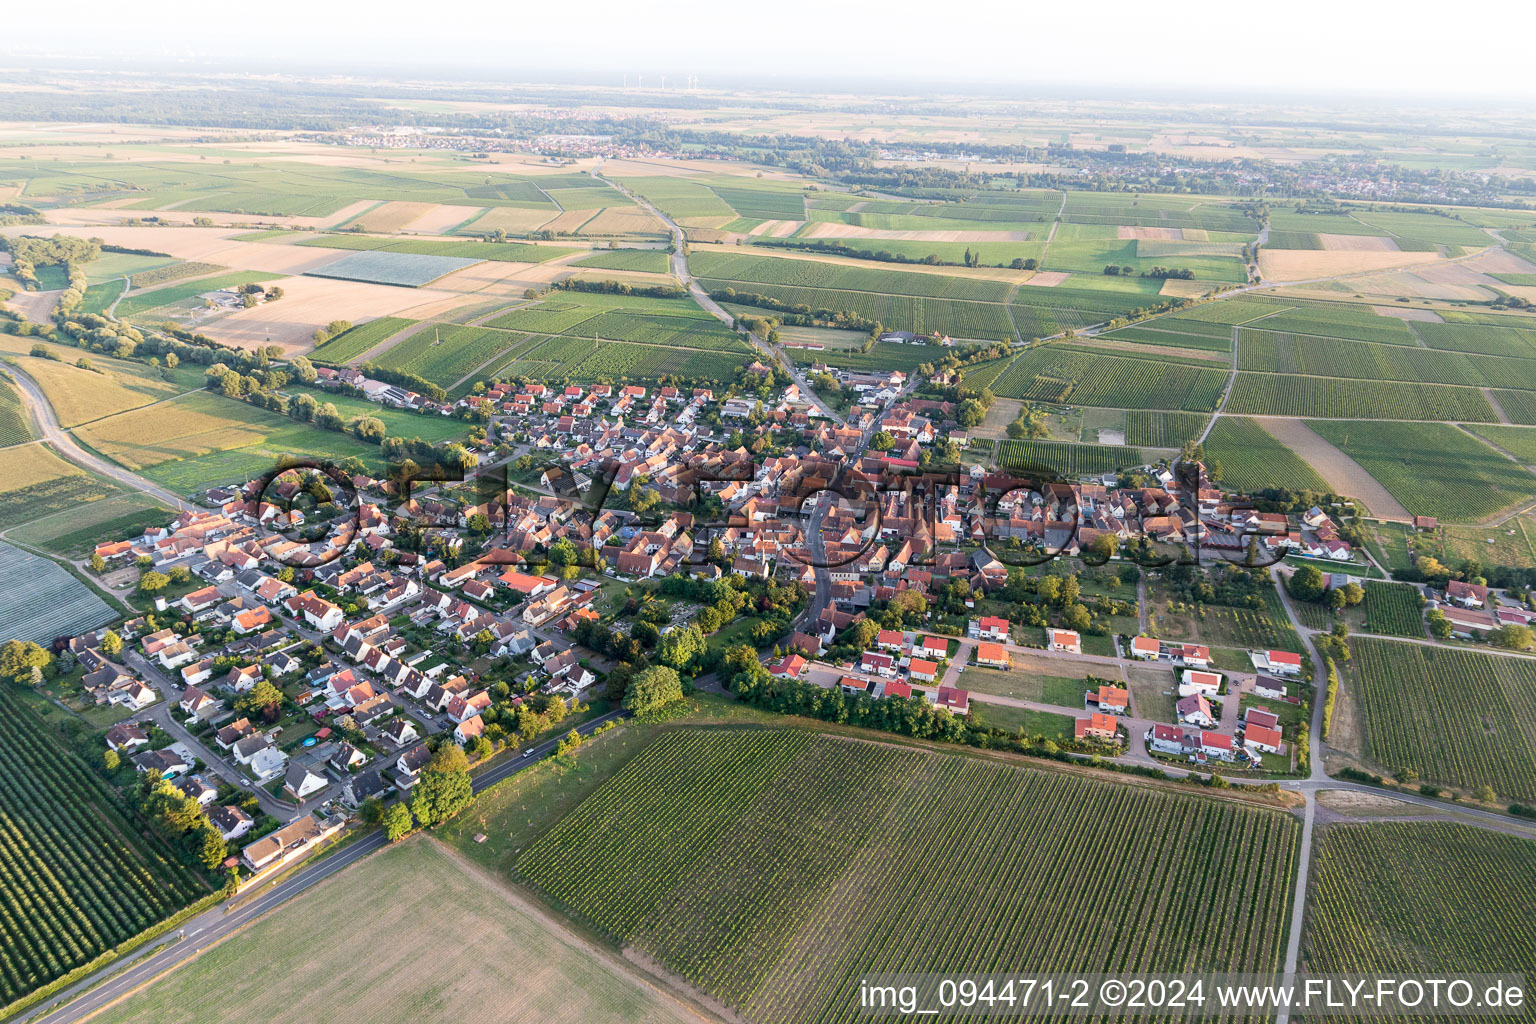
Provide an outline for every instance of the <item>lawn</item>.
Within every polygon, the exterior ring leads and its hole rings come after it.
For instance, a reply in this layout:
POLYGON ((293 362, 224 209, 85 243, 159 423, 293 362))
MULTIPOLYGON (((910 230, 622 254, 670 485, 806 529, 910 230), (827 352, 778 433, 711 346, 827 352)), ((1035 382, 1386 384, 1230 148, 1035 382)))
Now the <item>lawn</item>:
POLYGON ((1040 736, 1050 739, 1075 739, 1074 716, 1057 714, 1014 707, 1005 705, 973 702, 971 708, 972 717, 982 725, 1018 731, 1027 736, 1040 736))
POLYGON ((141 317, 161 307, 190 300, 204 293, 246 284, 258 283, 265 284, 281 278, 286 275, 243 271, 198 279, 125 296, 116 309, 115 316, 120 319, 141 317))
POLYGON ((670 730, 516 857, 514 872, 597 930, 647 954, 748 1019, 765 1024, 860 1019, 849 993, 867 972, 911 970, 987 972, 1029 962, 1042 971, 1071 969, 1090 957, 1105 969, 1186 970, 1219 964, 1234 971, 1274 971, 1280 967, 1300 828, 1290 816, 1252 805, 926 748, 866 743, 799 729, 670 730), (1146 863, 1189 883, 1171 887, 1146 884, 1146 863), (1243 920, 1241 943, 1209 922, 1243 920), (932 873, 941 865, 965 865, 936 887, 932 873), (1117 914, 1101 913, 1105 891, 1117 892, 1117 914), (1042 915, 1072 922, 1070 930, 1041 927, 1042 915), (1084 864, 1094 865, 1094 884, 1084 884, 1084 864))
POLYGON ((571 935, 513 891, 496 883, 428 838, 416 838, 356 864, 97 1017, 104 1024, 190 1020, 211 1024, 259 1020, 297 1024, 314 1019, 314 1001, 294 994, 323 991, 326 1015, 342 1020, 368 1020, 373 1024, 480 1019, 491 1004, 510 1019, 568 1022, 680 1024, 697 1018, 630 971, 621 959, 571 935), (338 928, 338 912, 359 927, 338 928))

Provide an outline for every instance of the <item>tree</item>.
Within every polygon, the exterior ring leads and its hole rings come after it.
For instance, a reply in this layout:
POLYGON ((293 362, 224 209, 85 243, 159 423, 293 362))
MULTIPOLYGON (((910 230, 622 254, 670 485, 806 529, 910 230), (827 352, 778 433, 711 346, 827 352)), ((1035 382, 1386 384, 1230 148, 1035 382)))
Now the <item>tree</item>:
POLYGON ((397 842, 410 833, 412 826, 412 816, 410 811, 404 804, 396 803, 384 809, 380 819, 381 826, 388 841, 392 843, 397 842))
POLYGON ((894 438, 888 431, 880 430, 875 433, 871 438, 869 446, 872 450, 879 451, 888 451, 894 446, 895 442, 894 438))
POLYGON ((0 676, 11 679, 23 685, 31 685, 33 668, 40 669, 47 667, 53 659, 50 653, 39 645, 29 641, 11 640, 0 649, 0 676))
POLYGON ((153 570, 149 570, 142 573, 138 583, 138 589, 140 593, 152 596, 164 590, 169 584, 169 578, 164 574, 153 570))
POLYGON ((623 703, 624 707, 637 715, 653 711, 682 698, 681 678, 674 669, 664 666, 654 666, 634 675, 630 681, 623 703))
MULTIPOLYGON (((467 768, 452 770, 442 770, 435 767, 436 757, 434 757, 434 766, 430 766, 413 789, 411 812, 422 826, 431 827, 451 819, 473 800, 473 788, 467 768)), ((449 742, 443 747, 455 749, 463 759, 463 752, 449 742)))
POLYGON ((1326 581, 1320 569, 1315 566, 1307 565, 1299 568, 1292 575, 1288 583, 1288 589, 1291 596, 1298 600, 1314 602, 1320 598, 1326 588, 1326 581))
POLYGON ((102 763, 103 769, 110 773, 118 771, 121 766, 121 758, 118 752, 109 748, 103 752, 102 763))
POLYGON ((1453 627, 1450 621, 1440 609, 1436 608, 1429 611, 1426 617, 1431 635, 1440 640, 1449 639, 1453 631, 1453 627))
POLYGON ((100 554, 92 554, 89 564, 91 571, 99 575, 105 570, 105 561, 100 554))
POLYGON ((1091 617, 1086 607, 1081 604, 1073 604, 1067 607, 1063 615, 1063 623, 1069 629, 1080 632, 1087 630, 1091 624, 1091 617))
POLYGON ((674 669, 683 669, 705 652, 706 644, 703 632, 696 624, 672 629, 662 637, 658 647, 658 656, 664 664, 674 669))
POLYGON ((261 680, 252 689, 235 700, 235 706, 238 711, 249 714, 268 714, 271 709, 281 705, 285 695, 270 681, 261 680))
POLYGON ((1364 591, 1360 584, 1351 582, 1342 587, 1342 592, 1344 596, 1346 604, 1351 607, 1357 606, 1362 603, 1364 596, 1364 591))
POLYGON ((100 650, 109 657, 115 658, 122 653, 125 644, 119 634, 109 629, 102 636, 100 650))
POLYGON ((1527 626, 1511 623, 1499 627, 1489 632, 1489 639, 1496 646, 1507 649, 1516 650, 1522 650, 1530 648, 1536 639, 1531 628, 1527 626))
POLYGON ((228 845, 220 832, 205 816, 199 829, 201 840, 198 849, 200 858, 205 868, 210 871, 217 869, 228 856, 228 845))
POLYGON ((362 822, 366 825, 377 825, 381 823, 384 812, 383 802, 377 797, 367 797, 360 808, 360 815, 362 822))
POLYGON ((449 772, 468 772, 469 759, 464 751, 454 744, 445 742, 434 752, 428 767, 428 771, 449 772))

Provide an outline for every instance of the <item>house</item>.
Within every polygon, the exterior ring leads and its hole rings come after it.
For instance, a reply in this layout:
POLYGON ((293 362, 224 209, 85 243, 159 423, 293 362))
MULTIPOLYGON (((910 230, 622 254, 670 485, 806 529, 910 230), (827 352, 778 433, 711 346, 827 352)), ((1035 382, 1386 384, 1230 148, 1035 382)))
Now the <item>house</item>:
POLYGON ((456 725, 453 736, 456 743, 462 747, 473 738, 481 736, 484 731, 485 723, 481 715, 477 713, 456 725))
POLYGON ((934 660, 943 660, 948 657, 949 643, 948 638, 937 636, 929 636, 924 638, 919 646, 921 653, 927 658, 934 660))
POLYGON ((215 741, 222 750, 229 751, 240 741, 254 734, 255 730, 248 718, 241 718, 220 728, 215 735, 215 741))
POLYGON ((209 820, 225 840, 232 841, 244 837, 254 826, 254 819, 236 806, 225 805, 211 809, 208 813, 209 820))
POLYGON ((424 743, 402 753, 396 760, 396 769, 400 775, 409 780, 414 780, 431 761, 431 752, 424 743))
POLYGON ((395 747, 403 747, 416 742, 420 737, 413 723, 407 718, 403 716, 397 716, 389 721, 381 728, 380 733, 383 738, 395 747))
POLYGON ((1062 651, 1077 654, 1082 653, 1080 634, 1076 631, 1057 629, 1049 629, 1049 649, 1053 651, 1062 651))
POLYGON ((1298 676, 1301 672, 1301 655, 1294 653, 1270 650, 1261 652, 1257 651, 1250 651, 1250 659, 1256 669, 1270 672, 1277 675, 1298 676))
POLYGON ((1118 735, 1118 721, 1114 716, 1098 713, 1094 713, 1085 718, 1076 719, 1074 725, 1076 739, 1081 740, 1089 739, 1107 741, 1114 741, 1118 735))
POLYGON ((212 697, 196 686, 187 686, 180 703, 180 707, 184 714, 196 718, 207 718, 217 713, 222 707, 222 702, 212 697))
POLYGON ((1112 715, 1121 715, 1129 713, 1129 689, 1107 685, 1101 685, 1096 692, 1090 691, 1087 696, 1089 702, 1097 705, 1100 713, 1112 715))
POLYGON ((782 658, 776 663, 767 667, 771 675, 793 679, 799 677, 805 670, 807 663, 806 659, 798 653, 792 653, 782 658))
POLYGON ((995 641, 1007 641, 1010 634, 1010 620, 990 615, 972 621, 972 631, 975 636, 995 641))
POLYGON ((109 702, 133 710, 139 710, 152 704, 157 700, 158 696, 154 690, 136 679, 109 694, 109 702))
POLYGON ((180 781, 177 786, 186 798, 194 800, 205 808, 211 805, 216 798, 218 790, 205 778, 197 776, 190 776, 180 781))
POLYGON ((1208 700, 1203 694, 1195 693, 1180 699, 1176 705, 1176 713, 1180 722, 1199 726, 1203 728, 1211 728, 1217 723, 1208 700))
POLYGON ((1446 596, 1449 601, 1469 609, 1486 607, 1488 599, 1488 588, 1482 585, 1469 583, 1457 580, 1450 580, 1446 586, 1446 596))
POLYGON ((177 753, 171 747, 158 750, 144 751, 132 756, 132 760, 137 770, 162 779, 170 779, 190 771, 192 766, 189 759, 177 753))
POLYGON ((968 716, 970 699, 968 691, 954 687, 939 686, 934 702, 937 707, 947 709, 953 714, 960 716, 968 716))
POLYGON ((1250 722, 1245 725, 1244 736, 1244 746, 1263 752, 1275 754, 1280 753, 1283 745, 1282 733, 1275 727, 1256 724, 1250 722))
POLYGON ((370 798, 381 798, 388 788, 379 769, 370 769, 348 778, 342 790, 341 799, 348 807, 357 808, 370 798))
POLYGON ((878 697, 883 698, 894 698, 905 699, 913 697, 913 690, 909 683, 895 679, 875 684, 879 687, 878 697))
POLYGON ((1418 531, 1434 531, 1438 526, 1437 517, 1419 515, 1414 517, 1413 522, 1414 529, 1418 531))
POLYGON ((149 741, 146 732, 137 725, 132 723, 119 723, 109 728, 105 735, 106 744, 110 750, 121 752, 133 750, 141 746, 147 746, 149 741))
POLYGON ((1184 697, 1193 694, 1199 694, 1208 697, 1218 695, 1223 678, 1221 674, 1190 669, 1186 669, 1182 673, 1178 689, 1179 696, 1184 697))
POLYGON ((324 788, 328 783, 326 777, 312 767, 295 762, 290 764, 285 776, 284 791, 291 799, 301 801, 324 788))
POLYGON ((868 692, 870 685, 870 681, 852 676, 842 676, 838 684, 843 693, 852 696, 868 692))
POLYGON ((924 659, 912 658, 908 667, 909 674, 912 679, 923 682, 929 682, 933 681, 938 671, 937 663, 924 659))
POLYGON ((328 763, 339 771, 346 772, 367 763, 367 755, 349 742, 342 742, 336 751, 329 759, 328 763))
POLYGON ((873 652, 866 652, 861 656, 860 670, 866 673, 873 673, 883 676, 895 676, 895 661, 890 655, 873 652))
POLYGON ((269 782, 282 774, 288 760, 287 755, 274 745, 267 745, 256 752, 250 759, 248 767, 261 783, 269 782))
POLYGON ((1235 751, 1233 738, 1229 735, 1203 730, 1200 733, 1200 751, 1207 756, 1229 761, 1233 759, 1235 751))
POLYGON ((345 820, 339 817, 324 820, 310 814, 252 843, 243 850, 241 859, 250 870, 258 872, 277 866, 305 853, 317 844, 340 830, 345 820))
POLYGON ((1187 753, 1194 748, 1193 737, 1183 729, 1175 725, 1154 724, 1147 737, 1149 748, 1155 752, 1176 755, 1187 753))
POLYGON ((906 641, 905 634, 898 630, 882 630, 878 632, 876 639, 877 646, 884 650, 894 652, 900 651, 904 646, 906 641))
POLYGON ((978 665, 1001 669, 1008 669, 1011 664, 1011 657, 1004 646, 996 643, 982 642, 976 646, 976 659, 978 665))

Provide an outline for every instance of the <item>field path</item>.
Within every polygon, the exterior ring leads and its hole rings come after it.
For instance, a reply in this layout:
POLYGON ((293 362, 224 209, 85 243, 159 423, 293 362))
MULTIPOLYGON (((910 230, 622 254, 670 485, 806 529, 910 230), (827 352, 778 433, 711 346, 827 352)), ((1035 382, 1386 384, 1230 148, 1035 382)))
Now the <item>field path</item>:
POLYGON ((1231 371, 1220 401, 1198 438, 1198 443, 1203 445, 1216 423, 1223 413, 1224 408, 1234 388, 1238 371, 1238 348, 1239 328, 1235 325, 1232 329, 1232 348, 1231 371))
POLYGON ((1492 409, 1496 414, 1500 424, 1507 425, 1514 425, 1512 421, 1505 412, 1494 395, 1491 388, 1483 387, 1480 390, 1492 409))
POLYGON ((1312 466, 1336 493, 1357 497, 1364 501, 1374 518, 1411 523, 1413 518, 1406 508, 1357 462, 1316 433, 1301 419, 1257 416, 1252 418, 1274 437, 1312 466))
POLYGON ((14 364, 5 363, 18 385, 18 390, 44 436, 61 456, 81 467, 118 482, 131 489, 146 494, 175 508, 184 510, 190 507, 181 497, 119 465, 87 451, 61 426, 51 405, 36 381, 14 364))
POLYGON ((350 360, 347 365, 360 366, 374 356, 381 355, 407 338, 428 328, 445 324, 453 325, 452 321, 441 319, 429 319, 413 323, 381 341, 374 346, 350 360))

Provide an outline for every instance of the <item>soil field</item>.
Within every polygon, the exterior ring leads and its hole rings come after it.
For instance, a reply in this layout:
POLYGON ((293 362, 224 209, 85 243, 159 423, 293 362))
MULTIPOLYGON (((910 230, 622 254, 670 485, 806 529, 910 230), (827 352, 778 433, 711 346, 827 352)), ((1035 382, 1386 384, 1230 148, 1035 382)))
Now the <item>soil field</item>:
POLYGON ((1301 419, 1265 418, 1253 420, 1314 469, 1332 492, 1361 499, 1375 517, 1409 522, 1412 517, 1399 501, 1358 463, 1316 433, 1301 419))

